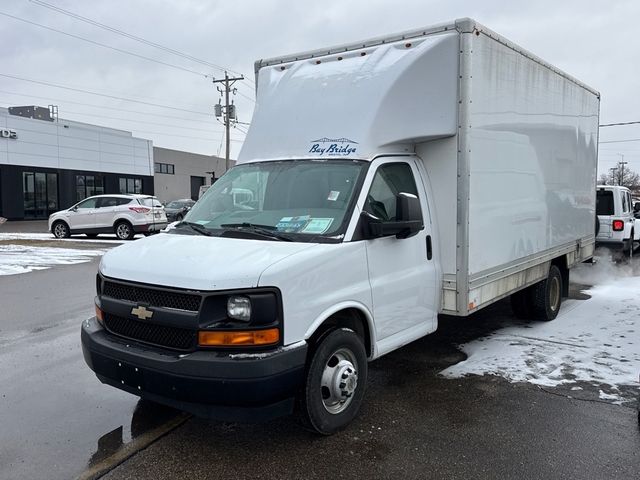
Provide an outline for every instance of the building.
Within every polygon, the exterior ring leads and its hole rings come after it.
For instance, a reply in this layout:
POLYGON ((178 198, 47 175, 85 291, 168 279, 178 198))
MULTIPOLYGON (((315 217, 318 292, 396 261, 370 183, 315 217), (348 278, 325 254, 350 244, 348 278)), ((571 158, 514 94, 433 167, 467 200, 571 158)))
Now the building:
POLYGON ((177 199, 190 198, 197 201, 200 185, 211 185, 211 178, 218 178, 225 172, 225 159, 214 156, 209 156, 180 151, 158 147, 153 147, 153 153, 155 166, 154 177, 155 194, 162 202, 166 202, 177 199))
POLYGON ((211 171, 218 177, 224 173, 224 160, 216 157, 153 147, 151 140, 134 137, 131 132, 52 117, 47 107, 22 107, 0 108, 0 216, 11 220, 32 219, 46 219, 51 213, 69 207, 88 196, 106 193, 139 193, 153 195, 155 191, 163 202, 179 198, 196 197, 200 185, 211 183, 211 171))

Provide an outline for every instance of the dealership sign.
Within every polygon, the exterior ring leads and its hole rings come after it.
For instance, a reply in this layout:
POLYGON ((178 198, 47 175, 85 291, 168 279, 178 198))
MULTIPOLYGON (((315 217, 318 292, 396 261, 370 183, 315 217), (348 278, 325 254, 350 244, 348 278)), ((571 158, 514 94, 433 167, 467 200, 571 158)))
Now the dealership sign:
POLYGON ((0 137, 4 138, 17 139, 17 133, 15 130, 11 129, 2 128, 1 130, 0 128, 0 137))

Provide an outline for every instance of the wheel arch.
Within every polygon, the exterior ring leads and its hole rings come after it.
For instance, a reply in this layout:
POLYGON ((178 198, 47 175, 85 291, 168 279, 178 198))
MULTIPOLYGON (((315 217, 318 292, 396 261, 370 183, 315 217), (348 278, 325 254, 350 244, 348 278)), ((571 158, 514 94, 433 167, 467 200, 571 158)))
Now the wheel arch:
POLYGON ((566 254, 552 260, 551 265, 555 265, 560 271, 562 282, 562 291, 561 293, 562 297, 568 297, 569 293, 569 270, 568 263, 566 254))
POLYGON ((55 218, 51 223, 51 231, 52 231, 55 225, 59 223, 62 223, 66 225, 69 230, 70 230, 70 226, 68 222, 63 218, 55 218))
POLYGON ((311 325, 306 332, 304 337, 311 347, 320 339, 330 331, 337 328, 350 328, 363 338, 366 353, 369 359, 375 358, 377 350, 375 339, 375 329, 372 315, 364 305, 356 302, 343 302, 324 311, 311 325))
POLYGON ((122 216, 121 217, 117 217, 113 222, 112 227, 115 229, 116 226, 123 221, 127 223, 131 226, 133 227, 133 222, 129 218, 122 216))

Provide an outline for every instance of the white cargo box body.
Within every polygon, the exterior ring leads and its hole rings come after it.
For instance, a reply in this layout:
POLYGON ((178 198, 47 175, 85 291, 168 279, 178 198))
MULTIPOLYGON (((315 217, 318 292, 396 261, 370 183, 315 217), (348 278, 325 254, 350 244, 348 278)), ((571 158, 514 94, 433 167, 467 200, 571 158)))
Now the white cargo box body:
POLYGON ((463 20, 384 38, 257 62, 257 107, 239 162, 288 158, 343 158, 372 159, 381 155, 416 155, 422 160, 428 177, 425 187, 432 192, 430 211, 443 278, 440 312, 464 316, 527 285, 545 279, 552 259, 564 256, 569 267, 592 256, 594 247, 595 199, 599 104, 599 93, 472 20, 463 20))

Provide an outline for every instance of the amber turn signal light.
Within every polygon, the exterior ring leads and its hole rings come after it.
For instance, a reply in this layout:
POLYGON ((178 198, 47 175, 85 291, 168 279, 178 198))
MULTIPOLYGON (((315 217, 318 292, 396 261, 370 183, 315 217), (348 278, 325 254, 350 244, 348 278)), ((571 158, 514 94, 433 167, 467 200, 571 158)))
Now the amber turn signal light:
POLYGON ((277 343, 279 340, 279 328, 270 328, 272 329, 247 331, 200 331, 198 337, 198 342, 200 346, 231 346, 254 345, 268 345, 277 343))
POLYGON ((95 314, 98 321, 102 326, 104 323, 104 312, 97 306, 99 305, 95 305, 95 314))

